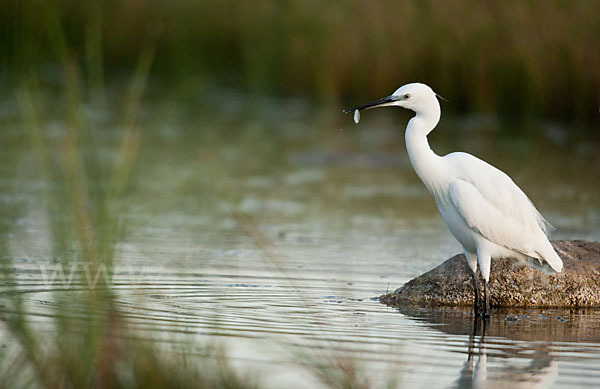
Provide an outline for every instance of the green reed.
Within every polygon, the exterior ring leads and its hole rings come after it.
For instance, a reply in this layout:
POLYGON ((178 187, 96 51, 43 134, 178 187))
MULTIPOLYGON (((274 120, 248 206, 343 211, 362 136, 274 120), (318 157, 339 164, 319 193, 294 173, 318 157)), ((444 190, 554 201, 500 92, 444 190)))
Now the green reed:
POLYGON ((119 71, 136 65, 136 53, 150 25, 165 31, 158 39, 154 73, 170 84, 185 89, 215 83, 253 92, 310 96, 320 101, 355 102, 388 94, 398 86, 411 81, 422 81, 430 84, 452 101, 444 110, 459 113, 472 112, 494 113, 509 121, 541 118, 584 125, 598 122, 598 91, 600 87, 600 28, 597 22, 600 6, 597 1, 479 1, 465 0, 446 2, 432 0, 393 2, 292 0, 275 2, 264 0, 249 3, 230 0, 182 1, 108 2, 96 0, 81 2, 54 0, 32 3, 13 0, 0 5, 0 20, 7 49, 1 55, 6 68, 17 68, 24 62, 42 64, 57 60, 55 53, 46 45, 43 27, 39 22, 50 3, 65 21, 65 34, 73 53, 93 64, 100 57, 108 69, 106 74, 96 70, 87 75, 94 84, 119 71), (90 39, 101 49, 97 53, 89 50, 90 39))

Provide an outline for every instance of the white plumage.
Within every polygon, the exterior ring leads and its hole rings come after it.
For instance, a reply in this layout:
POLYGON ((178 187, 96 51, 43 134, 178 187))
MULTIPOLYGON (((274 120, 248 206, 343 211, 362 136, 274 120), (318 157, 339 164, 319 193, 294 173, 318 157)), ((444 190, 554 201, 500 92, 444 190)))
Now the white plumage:
MULTIPOLYGON (((457 152, 438 157, 429 147, 427 136, 439 122, 441 111, 435 92, 426 84, 414 83, 403 86, 387 97, 355 108, 346 112, 385 106, 398 106, 412 110, 417 114, 409 122, 405 132, 406 145, 411 163, 416 172, 433 196, 442 217, 453 235, 462 244, 469 266, 475 276, 478 264, 484 283, 485 300, 484 315, 488 315, 489 303, 487 288, 492 258, 506 257, 525 262, 548 273, 560 272, 563 266, 562 261, 554 250, 546 235, 546 221, 521 189, 503 172, 491 165, 467 153, 457 152)), ((478 305, 478 284, 474 275, 473 280, 476 296, 475 305, 478 305)))

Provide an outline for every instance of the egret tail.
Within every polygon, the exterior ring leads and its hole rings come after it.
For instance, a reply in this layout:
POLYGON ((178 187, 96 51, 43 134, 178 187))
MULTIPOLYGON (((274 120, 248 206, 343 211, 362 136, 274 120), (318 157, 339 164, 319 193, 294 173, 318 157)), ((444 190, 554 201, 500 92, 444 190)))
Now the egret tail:
POLYGON ((563 262, 556 252, 551 244, 548 240, 545 240, 545 244, 543 245, 541 250, 538 250, 538 253, 543 259, 545 266, 552 269, 549 274, 552 274, 556 272, 561 272, 563 268, 563 262))
POLYGON ((550 275, 561 272, 563 268, 563 263, 561 259, 555 251, 551 244, 547 239, 541 246, 541 248, 535 251, 536 256, 527 255, 525 254, 518 260, 524 262, 534 268, 550 275))

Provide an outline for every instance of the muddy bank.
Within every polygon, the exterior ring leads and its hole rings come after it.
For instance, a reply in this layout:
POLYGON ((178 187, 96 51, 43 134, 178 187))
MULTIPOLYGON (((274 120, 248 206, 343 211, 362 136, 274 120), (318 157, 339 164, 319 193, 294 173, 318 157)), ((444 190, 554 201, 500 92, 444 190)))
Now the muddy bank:
MULTIPOLYGON (((493 260, 489 285, 491 306, 518 307, 536 306, 541 307, 600 307, 600 242, 576 241, 557 241, 551 242, 564 263, 563 272, 553 275, 548 275, 530 267, 507 259, 493 260)), ((457 306, 462 305, 472 305, 474 298, 470 270, 463 255, 459 254, 449 259, 434 269, 415 278, 393 292, 381 297, 381 302, 390 305, 417 304, 436 304, 457 306)))

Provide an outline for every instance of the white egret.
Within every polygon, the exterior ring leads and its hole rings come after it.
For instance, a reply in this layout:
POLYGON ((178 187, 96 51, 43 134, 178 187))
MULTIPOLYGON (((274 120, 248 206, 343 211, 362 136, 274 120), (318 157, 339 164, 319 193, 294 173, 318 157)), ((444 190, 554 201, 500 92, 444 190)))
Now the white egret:
POLYGON ((484 283, 484 299, 483 316, 490 316, 488 285, 492 258, 509 258, 524 262, 548 273, 560 272, 563 266, 562 261, 554 250, 546 235, 546 221, 525 194, 505 173, 491 165, 469 154, 462 152, 455 152, 440 157, 432 151, 428 143, 427 136, 438 124, 441 114, 441 109, 435 93, 429 86, 419 83, 411 83, 401 87, 388 97, 350 109, 346 113, 355 112, 355 122, 360 118, 358 111, 377 107, 397 106, 414 111, 416 115, 408 122, 405 134, 406 147, 413 168, 434 198, 440 214, 451 232, 462 246, 468 265, 472 271, 475 311, 479 311, 479 288, 476 276, 478 265, 484 283))

